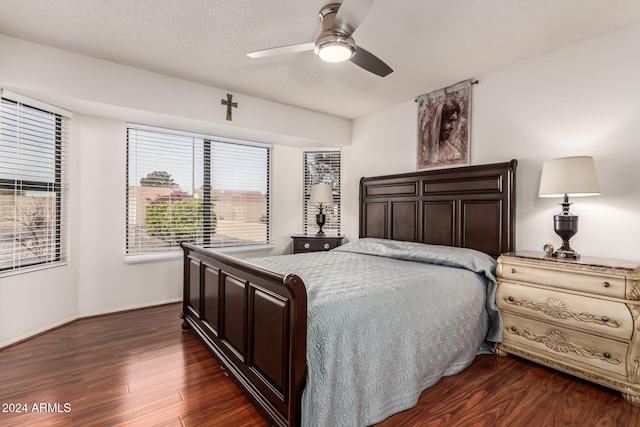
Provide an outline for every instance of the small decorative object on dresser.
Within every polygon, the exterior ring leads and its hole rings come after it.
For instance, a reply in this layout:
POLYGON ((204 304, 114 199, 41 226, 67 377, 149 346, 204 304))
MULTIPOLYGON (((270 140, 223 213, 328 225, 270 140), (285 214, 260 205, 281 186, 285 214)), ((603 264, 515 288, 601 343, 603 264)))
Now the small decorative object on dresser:
POLYGON ((498 260, 496 302, 503 320, 503 342, 497 346, 497 354, 504 356, 510 353, 548 366, 619 391, 629 403, 640 406, 640 262, 590 257, 573 260, 546 257, 544 252, 516 252, 502 254, 498 260))
POLYGON ((342 244, 343 236, 339 235, 335 236, 315 236, 302 234, 304 235, 295 235, 291 236, 293 240, 293 253, 302 253, 326 251, 336 248, 342 244))

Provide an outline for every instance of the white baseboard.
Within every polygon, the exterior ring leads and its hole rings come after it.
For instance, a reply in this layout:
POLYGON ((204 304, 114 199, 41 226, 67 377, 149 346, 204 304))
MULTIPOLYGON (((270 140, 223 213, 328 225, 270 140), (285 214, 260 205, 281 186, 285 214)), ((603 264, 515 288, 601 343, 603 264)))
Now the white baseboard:
POLYGON ((51 324, 28 333, 5 342, 0 342, 0 351, 4 348, 36 336, 78 320, 86 318, 104 315, 115 314, 122 312, 139 309, 174 303, 181 302, 182 298, 154 302, 153 303, 136 305, 109 310, 106 310, 88 314, 84 314, 70 317, 61 321, 51 324))
POLYGON ((156 301, 152 303, 145 304, 135 305, 124 307, 120 307, 116 309, 112 309, 94 312, 92 313, 84 313, 79 316, 79 319, 98 316, 118 313, 133 310, 152 307, 157 306, 174 303, 182 301, 182 298, 179 298, 162 301, 156 301))
POLYGON ((78 316, 73 316, 66 319, 33 331, 24 335, 15 338, 5 342, 0 343, 0 350, 13 344, 18 342, 23 341, 35 336, 49 331, 56 328, 75 321, 80 318, 78 316))

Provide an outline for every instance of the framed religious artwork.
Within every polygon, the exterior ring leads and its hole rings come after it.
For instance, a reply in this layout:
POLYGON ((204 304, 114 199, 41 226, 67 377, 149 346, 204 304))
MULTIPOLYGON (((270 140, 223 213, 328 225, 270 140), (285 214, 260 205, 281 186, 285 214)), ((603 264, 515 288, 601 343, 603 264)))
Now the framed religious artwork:
POLYGON ((449 167, 470 164, 470 129, 471 113, 470 109, 472 80, 467 80, 416 98, 418 117, 417 170, 449 167))

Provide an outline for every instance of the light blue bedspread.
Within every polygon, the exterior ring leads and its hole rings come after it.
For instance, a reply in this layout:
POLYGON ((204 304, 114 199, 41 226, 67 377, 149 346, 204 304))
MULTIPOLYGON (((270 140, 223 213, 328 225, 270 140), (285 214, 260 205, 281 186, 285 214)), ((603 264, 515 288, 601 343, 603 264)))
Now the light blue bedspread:
POLYGON ((415 406, 422 391, 435 383, 443 376, 456 374, 468 366, 477 354, 489 350, 488 341, 500 343, 502 325, 494 300, 497 285, 494 276, 496 261, 489 256, 473 250, 378 239, 360 239, 327 252, 256 258, 249 261, 282 274, 296 272, 305 282, 308 298, 307 381, 302 400, 302 425, 307 426, 365 426, 379 422, 393 414, 415 406))

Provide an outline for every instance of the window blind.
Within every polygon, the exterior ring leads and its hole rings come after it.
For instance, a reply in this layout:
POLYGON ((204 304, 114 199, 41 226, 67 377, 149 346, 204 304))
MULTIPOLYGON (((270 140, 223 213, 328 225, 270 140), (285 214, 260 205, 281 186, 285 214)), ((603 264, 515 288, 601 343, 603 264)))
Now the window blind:
POLYGON ((146 127, 139 125, 130 125, 128 129, 127 168, 127 255, 148 255, 176 251, 180 242, 185 241, 210 247, 251 246, 269 243, 270 146, 244 141, 229 140, 198 134, 146 127))
POLYGON ((304 166, 304 216, 303 221, 305 233, 315 234, 318 229, 316 221, 316 216, 319 212, 318 206, 313 205, 309 205, 311 186, 318 183, 326 183, 332 185, 334 204, 333 206, 325 206, 323 210, 326 216, 326 220, 323 230, 327 235, 339 235, 341 223, 341 188, 340 184, 341 168, 341 152, 338 150, 308 150, 303 152, 304 166))
POLYGON ((0 273, 20 271, 29 268, 64 263, 68 260, 68 187, 66 179, 69 120, 73 115, 69 111, 2 89, 0 105, 0 273))

